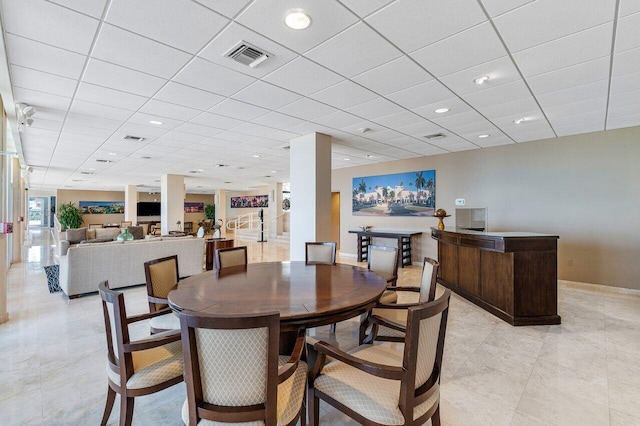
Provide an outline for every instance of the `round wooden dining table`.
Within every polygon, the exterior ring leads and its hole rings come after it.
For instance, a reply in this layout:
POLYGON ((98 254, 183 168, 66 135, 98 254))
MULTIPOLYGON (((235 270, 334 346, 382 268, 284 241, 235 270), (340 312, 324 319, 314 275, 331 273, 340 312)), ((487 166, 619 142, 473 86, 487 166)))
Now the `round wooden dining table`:
POLYGON ((371 309, 382 294, 386 287, 386 281, 379 275, 364 268, 345 264, 327 265, 307 265, 303 262, 268 262, 249 264, 245 267, 235 267, 220 271, 209 271, 181 280, 177 288, 168 293, 169 304, 174 311, 188 310, 212 314, 250 314, 280 311, 281 331, 290 331, 330 324, 356 316, 371 309))

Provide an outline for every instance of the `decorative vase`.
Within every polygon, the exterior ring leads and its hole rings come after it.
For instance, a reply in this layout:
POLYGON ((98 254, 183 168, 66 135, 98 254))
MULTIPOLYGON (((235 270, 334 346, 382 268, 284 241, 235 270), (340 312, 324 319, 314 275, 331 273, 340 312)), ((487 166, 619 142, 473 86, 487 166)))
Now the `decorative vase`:
POLYGON ((219 228, 214 230, 213 238, 221 238, 221 232, 219 228))
POLYGON ((117 241, 132 241, 134 240, 134 236, 128 231, 128 228, 124 228, 120 231, 122 232, 117 236, 117 241))

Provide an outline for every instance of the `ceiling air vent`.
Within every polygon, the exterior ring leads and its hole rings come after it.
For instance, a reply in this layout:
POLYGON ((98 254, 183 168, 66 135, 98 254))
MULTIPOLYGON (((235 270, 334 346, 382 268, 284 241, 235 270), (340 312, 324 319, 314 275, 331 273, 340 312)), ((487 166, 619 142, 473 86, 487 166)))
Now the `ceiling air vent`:
POLYGON ((225 57, 229 58, 249 67, 254 68, 266 60, 272 55, 263 51, 263 50, 249 44, 243 41, 242 40, 224 54, 225 57))
POLYGON ((423 137, 430 140, 438 139, 446 137, 446 135, 442 133, 438 133, 434 134, 426 135, 423 137))
POLYGON ((128 140, 137 142, 141 142, 145 140, 145 138, 131 135, 127 135, 123 137, 124 140, 128 140))
POLYGON ((101 159, 97 159, 94 161, 101 163, 110 163, 114 162, 111 160, 101 159))

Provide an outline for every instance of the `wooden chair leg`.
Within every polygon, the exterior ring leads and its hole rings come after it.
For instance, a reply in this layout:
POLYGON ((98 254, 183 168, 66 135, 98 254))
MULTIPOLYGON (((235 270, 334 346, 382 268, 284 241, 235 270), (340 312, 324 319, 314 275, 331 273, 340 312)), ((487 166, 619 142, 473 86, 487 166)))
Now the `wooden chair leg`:
POLYGON ((121 394, 120 420, 120 426, 130 426, 132 422, 132 418, 134 407, 134 397, 128 397, 124 394, 121 394))
POLYGON ((308 404, 309 422, 309 426, 317 426, 319 423, 319 398, 315 396, 315 393, 312 389, 308 394, 308 404))
POLYGON ((435 411, 431 418, 431 422, 432 426, 441 426, 440 416, 439 409, 439 404, 438 402, 438 406, 435 411))
POLYGON ((101 426, 105 426, 107 423, 109 418, 112 411, 115 400, 116 393, 108 384, 108 390, 106 403, 104 412, 103 417, 101 422, 101 426))

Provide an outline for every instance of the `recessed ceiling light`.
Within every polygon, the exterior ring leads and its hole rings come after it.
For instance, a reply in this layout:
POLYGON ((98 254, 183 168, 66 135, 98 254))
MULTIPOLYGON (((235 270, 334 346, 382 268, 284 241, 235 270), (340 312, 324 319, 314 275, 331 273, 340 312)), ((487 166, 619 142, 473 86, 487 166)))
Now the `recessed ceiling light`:
POLYGON ((118 156, 118 154, 114 152, 109 152, 108 155, 113 156, 118 156))
POLYGON ((216 164, 215 167, 227 167, 227 165, 223 164, 216 164))
POLYGON ((519 118, 521 119, 514 120, 515 125, 516 124, 520 124, 528 119, 526 118, 519 118))
POLYGON ((371 154, 367 155, 366 154, 366 158, 371 159, 369 158, 373 158, 373 155, 369 155, 371 154))
POLYGON ((434 112, 439 114, 448 112, 451 110, 448 108, 438 108, 440 109, 436 109, 434 112))
POLYGON ((306 14, 303 11, 297 10, 295 11, 290 11, 285 18, 285 24, 290 28, 296 30, 301 30, 305 29, 309 27, 311 23, 311 18, 306 14))
POLYGON ((154 120, 150 120, 149 123, 155 125, 162 125, 165 124, 161 121, 154 120))
POLYGON ((370 131, 372 129, 365 127, 357 130, 361 133, 366 133, 370 131))
POLYGON ((272 170, 271 173, 277 173, 277 171, 276 170, 272 170))
POLYGON ((489 80, 489 76, 481 76, 483 77, 479 77, 473 80, 475 84, 480 85, 482 85, 485 81, 489 80))
POLYGON ((482 134, 477 137, 479 138, 487 138, 491 135, 489 134, 482 134))
POLYGON ((252 155, 253 158, 261 158, 261 156, 256 154, 252 155))
POLYGON ((91 171, 95 171, 97 169, 93 168, 87 168, 87 170, 91 171))
POLYGON ((350 161, 350 158, 344 158, 344 161, 350 161))

